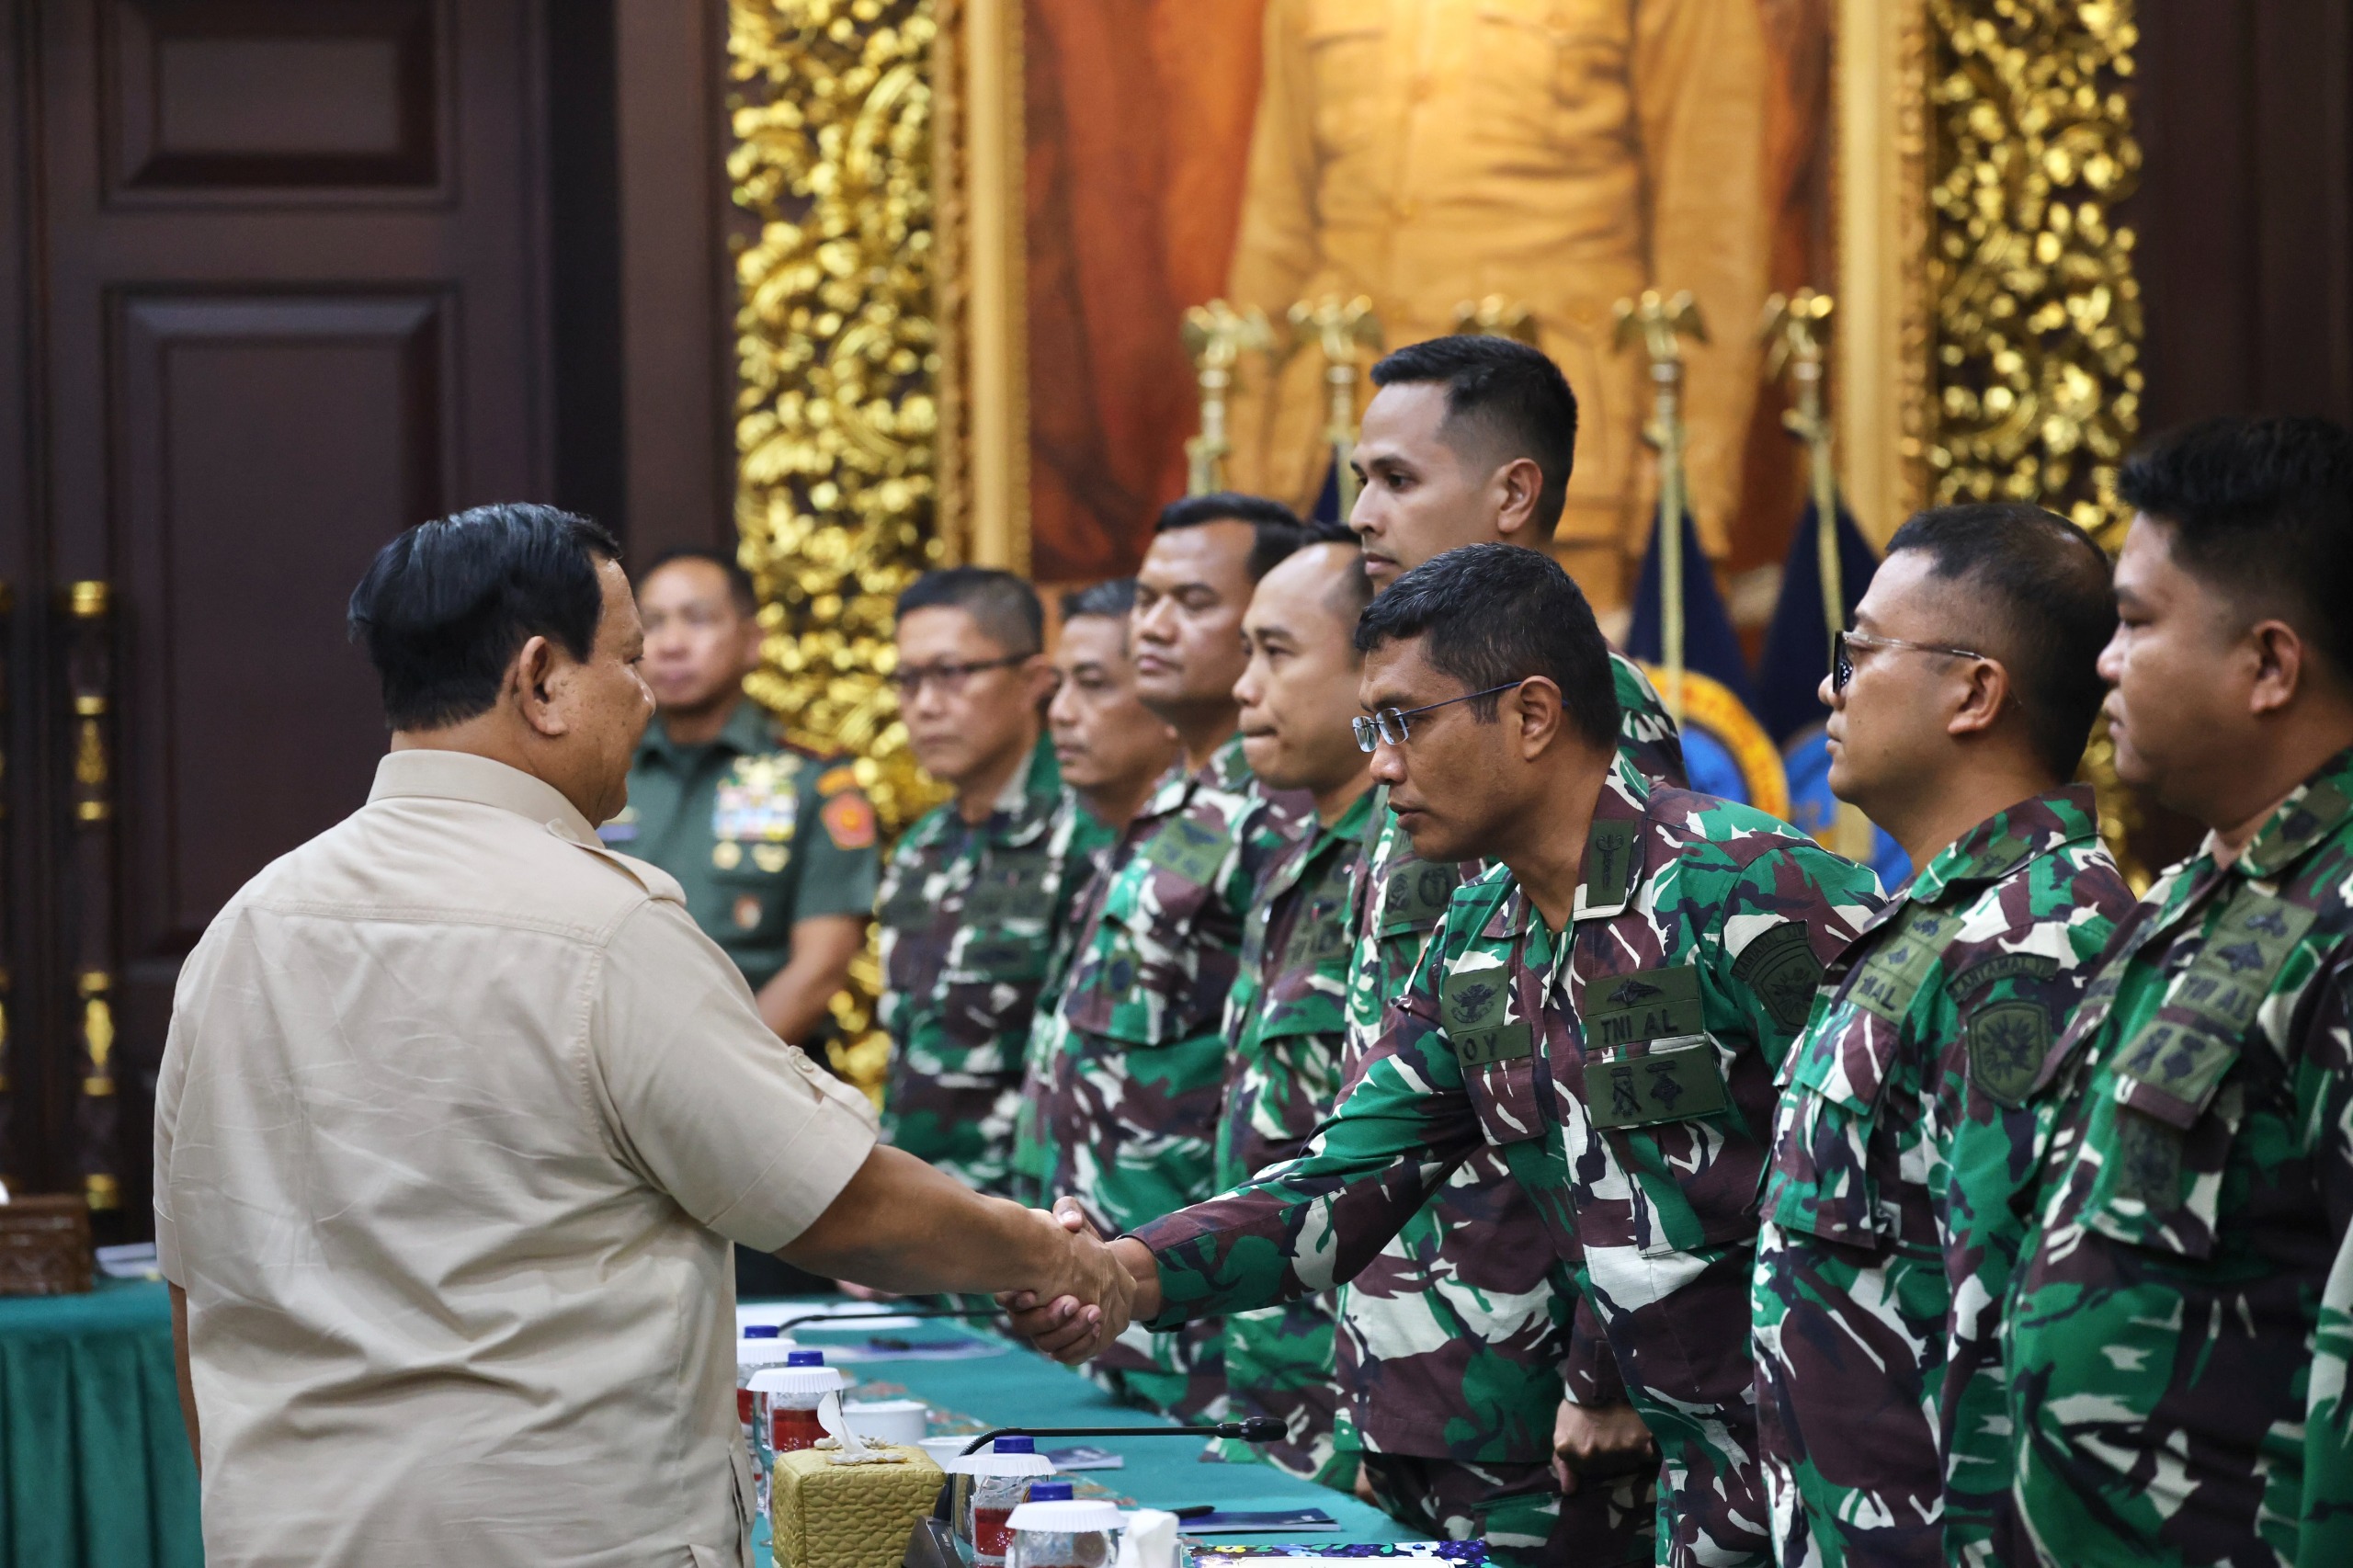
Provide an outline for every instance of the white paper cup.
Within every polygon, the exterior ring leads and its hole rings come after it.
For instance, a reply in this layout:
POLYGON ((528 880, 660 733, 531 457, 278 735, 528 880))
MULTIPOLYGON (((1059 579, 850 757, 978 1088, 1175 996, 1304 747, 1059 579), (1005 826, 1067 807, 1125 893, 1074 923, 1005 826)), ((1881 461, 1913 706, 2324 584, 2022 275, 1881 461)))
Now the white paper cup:
POLYGON ((913 1399, 867 1402, 846 1402, 842 1408, 843 1415, 853 1431, 868 1441, 906 1446, 922 1444, 927 1431, 927 1409, 923 1403, 913 1399))
POLYGON ((922 1437, 916 1444, 944 1470, 972 1442, 974 1433, 956 1436, 922 1437))

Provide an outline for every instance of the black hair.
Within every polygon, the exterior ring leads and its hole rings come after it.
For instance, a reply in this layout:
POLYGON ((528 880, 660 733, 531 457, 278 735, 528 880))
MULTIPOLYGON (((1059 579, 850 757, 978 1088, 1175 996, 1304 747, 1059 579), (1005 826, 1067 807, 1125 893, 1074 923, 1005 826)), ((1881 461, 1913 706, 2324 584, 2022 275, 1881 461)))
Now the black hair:
POLYGON ((1345 525, 1335 521, 1316 520, 1307 525, 1308 536, 1304 545, 1338 544, 1356 552, 1334 593, 1337 608, 1349 618, 1358 617, 1375 596, 1374 585, 1365 570, 1361 553, 1363 540, 1345 525))
POLYGON ((379 551, 347 602, 347 634, 363 644, 379 675, 385 714, 394 731, 435 730, 489 711, 517 653, 532 635, 547 636, 582 662, 593 654, 603 606, 599 564, 620 558, 619 543, 604 528, 584 517, 542 504, 511 503, 481 506, 408 528, 379 551))
MULTIPOLYGON (((1621 721, 1608 647, 1583 592, 1549 553, 1487 541, 1447 551, 1403 574, 1360 615, 1354 640, 1359 653, 1369 653, 1387 642, 1424 638, 1423 658, 1474 693, 1529 676, 1548 676, 1559 688, 1570 727, 1590 745, 1614 747, 1621 721)), ((1493 722, 1502 695, 1498 693, 1470 704, 1481 721, 1493 722)))
POLYGON ((749 619, 757 616, 759 606, 756 585, 751 574, 735 557, 707 547, 683 546, 665 549, 636 574, 635 583, 640 589, 665 566, 683 562, 703 562, 718 568, 725 578, 730 598, 739 614, 749 619))
POLYGON ((1984 503, 1927 509, 1907 519, 1889 540, 1888 554, 1915 550, 1928 556, 1933 578, 1966 583, 1980 597, 1992 624, 1978 642, 2005 659, 2037 758, 2060 778, 2074 775, 2107 689, 2096 665, 2117 624, 2111 562, 2086 533, 2064 517, 2025 503, 1984 503))
POLYGON ((902 621, 912 612, 929 608, 955 608, 969 613, 981 631, 1009 655, 1035 653, 1043 648, 1043 612, 1037 592, 1029 583, 1008 572, 993 568, 966 565, 926 571, 898 596, 893 621, 902 621))
POLYGON ((1164 506, 1154 526, 1157 534, 1228 520, 1243 522, 1253 527, 1254 542, 1245 568, 1253 584, 1310 540, 1310 528, 1289 506, 1269 498, 1231 492, 1217 492, 1183 497, 1164 506))
POLYGON ((2353 675, 2353 431, 2319 417, 2229 415, 2206 420, 2162 434, 2125 460, 2117 492, 2134 509, 2169 527, 2172 558, 2186 570, 2253 610, 2279 615, 2320 651, 2341 680, 2353 675))
POLYGON ((1577 400, 1559 367, 1540 350, 1508 337, 1460 334, 1406 346, 1375 363, 1370 376, 1377 388, 1403 384, 1443 384, 1447 390, 1446 432, 1459 426, 1485 442, 1497 455, 1498 465, 1524 457, 1537 463, 1542 481, 1531 518, 1537 540, 1550 540, 1564 509, 1566 490, 1574 466, 1578 415, 1577 400))
POLYGON ((1125 619, 1132 610, 1136 597, 1136 582, 1132 576, 1097 583, 1084 588, 1063 592, 1060 600, 1061 616, 1065 623, 1074 619, 1089 616, 1125 619))

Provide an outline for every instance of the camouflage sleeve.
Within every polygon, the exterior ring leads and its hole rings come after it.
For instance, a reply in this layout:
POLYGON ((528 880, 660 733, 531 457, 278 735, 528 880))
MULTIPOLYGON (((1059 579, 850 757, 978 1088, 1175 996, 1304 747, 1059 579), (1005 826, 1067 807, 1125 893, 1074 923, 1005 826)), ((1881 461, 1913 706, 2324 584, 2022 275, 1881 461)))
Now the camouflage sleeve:
POLYGON ((846 765, 825 768, 804 802, 796 832, 801 861, 799 884, 793 913, 794 920, 837 915, 870 915, 875 906, 878 881, 877 829, 873 809, 846 765))
POLYGON ((1406 992, 1392 1005, 1381 1040, 1354 1072, 1306 1154, 1231 1191, 1140 1227, 1133 1233, 1156 1256, 1165 1305, 1153 1328, 1261 1307, 1332 1289, 1361 1272, 1477 1146, 1482 1137, 1452 1045, 1438 1022, 1433 962, 1446 931, 1442 924, 1406 992))
POLYGON ((1875 873, 1807 841, 1787 842, 1753 858, 1742 869, 1713 915, 1723 937, 1717 954, 1723 995, 1745 1017, 1768 1064, 1778 1077, 1793 1039, 1803 1029, 1823 972, 1884 901, 1875 873))
POLYGON ((2309 1379, 2303 1443, 2303 1486, 2295 1562, 2301 1565, 2353 1562, 2353 1400, 2347 1393, 2347 1366, 2353 1356, 2353 971, 2339 970, 2330 980, 2305 1038, 2311 1043, 2300 1071, 2324 1080, 2316 1100, 2322 1146, 2313 1153, 2324 1221, 2336 1241, 2334 1262, 2318 1305, 2313 1362, 2309 1379))
POLYGON ((1626 1403, 1627 1395, 1622 1375, 1589 1299, 1579 1291, 1567 1353, 1562 1367, 1569 1402, 1584 1406, 1598 1406, 1626 1403))

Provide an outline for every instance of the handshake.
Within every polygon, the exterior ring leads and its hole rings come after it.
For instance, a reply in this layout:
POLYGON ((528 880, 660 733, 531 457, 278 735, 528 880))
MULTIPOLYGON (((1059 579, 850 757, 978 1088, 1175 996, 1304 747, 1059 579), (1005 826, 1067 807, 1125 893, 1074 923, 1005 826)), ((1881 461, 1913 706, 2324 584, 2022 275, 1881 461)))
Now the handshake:
POLYGON ((1041 1250, 1045 1276, 1037 1287, 998 1293, 996 1301, 1011 1317, 1015 1329, 1037 1349, 1064 1363, 1077 1363, 1101 1354, 1134 1320, 1154 1318, 1162 1308, 1157 1267, 1150 1252, 1135 1240, 1123 1237, 1106 1244, 1086 1219, 1075 1199, 1058 1199, 1052 1210, 1029 1211, 1053 1236, 1041 1250))

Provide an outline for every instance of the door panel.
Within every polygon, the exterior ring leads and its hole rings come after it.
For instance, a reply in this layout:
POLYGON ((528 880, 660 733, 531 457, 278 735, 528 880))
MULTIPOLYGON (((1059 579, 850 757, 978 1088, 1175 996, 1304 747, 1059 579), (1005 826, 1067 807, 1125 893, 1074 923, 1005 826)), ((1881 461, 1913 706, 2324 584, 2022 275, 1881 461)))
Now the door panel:
POLYGON ((24 338, 36 470, 22 513, 0 507, 0 570, 17 570, 18 683, 8 752, 42 773, 8 788, 19 933, 40 929, 16 963, 14 1129, 0 1167, 34 1186, 119 1199, 121 1232, 145 1231, 152 1088, 179 961, 226 898, 265 864, 358 806, 384 742, 371 672, 345 638, 343 605, 372 552, 403 527, 462 506, 550 494, 540 13, 529 0, 40 0, 10 18, 28 63, 29 134, 0 154, 31 160, 28 200, 9 224, 37 313, 24 338))

